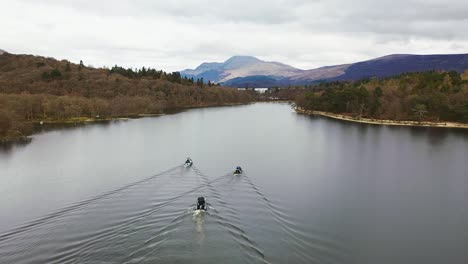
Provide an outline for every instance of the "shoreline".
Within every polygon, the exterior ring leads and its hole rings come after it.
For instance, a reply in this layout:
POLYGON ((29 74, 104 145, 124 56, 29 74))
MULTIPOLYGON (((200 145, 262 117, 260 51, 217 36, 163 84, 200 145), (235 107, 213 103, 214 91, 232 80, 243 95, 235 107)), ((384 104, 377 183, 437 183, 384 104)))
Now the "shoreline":
POLYGON ((256 102, 249 102, 247 103, 230 103, 214 105, 206 104, 202 105, 188 106, 177 107, 165 109, 163 113, 157 113, 133 114, 125 116, 105 117, 101 118, 83 117, 75 117, 59 120, 39 120, 32 120, 25 122, 36 126, 35 131, 28 135, 14 136, 10 136, 0 137, 0 144, 9 144, 19 142, 27 142, 32 140, 32 136, 38 133, 41 127, 44 128, 48 125, 83 125, 103 122, 122 121, 126 121, 132 119, 136 119, 150 117, 156 117, 176 113, 187 110, 200 108, 217 107, 234 106, 247 105, 256 102))
POLYGON ((322 116, 339 120, 353 122, 358 123, 380 125, 400 126, 417 127, 426 127, 449 128, 457 128, 468 129, 468 124, 453 122, 433 122, 425 121, 421 122, 415 121, 401 121, 381 119, 359 118, 355 118, 349 115, 337 114, 328 112, 309 110, 307 110, 296 108, 295 111, 301 114, 322 116))

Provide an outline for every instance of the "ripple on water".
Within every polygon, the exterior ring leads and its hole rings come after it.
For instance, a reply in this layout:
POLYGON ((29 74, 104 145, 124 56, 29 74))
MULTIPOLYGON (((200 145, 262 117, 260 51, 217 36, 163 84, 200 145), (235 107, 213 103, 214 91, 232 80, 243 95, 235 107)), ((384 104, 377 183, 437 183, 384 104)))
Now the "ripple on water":
POLYGON ((214 178, 209 177, 196 167, 188 168, 177 166, 166 171, 67 207, 0 236, 0 257, 4 263, 95 263, 101 261, 108 263, 140 263, 165 262, 216 263, 220 261, 231 263, 270 263, 270 259, 281 260, 295 259, 311 263, 339 263, 341 248, 324 234, 307 232, 278 202, 271 199, 253 182, 247 174, 237 175, 230 173, 214 178), (198 214, 193 213, 195 198, 200 195, 207 197, 209 211, 198 214), (283 248, 293 249, 285 253, 283 248))

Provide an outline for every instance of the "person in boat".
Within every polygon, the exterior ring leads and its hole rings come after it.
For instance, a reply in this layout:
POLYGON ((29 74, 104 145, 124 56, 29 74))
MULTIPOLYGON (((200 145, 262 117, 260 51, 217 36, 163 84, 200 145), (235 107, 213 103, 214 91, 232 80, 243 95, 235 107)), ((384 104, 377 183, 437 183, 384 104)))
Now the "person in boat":
POLYGON ((203 197, 198 197, 197 200, 197 210, 202 210, 206 211, 207 209, 206 210, 206 205, 205 198, 203 197))
POLYGON ((235 172, 235 174, 241 174, 243 172, 241 167, 239 166, 237 166, 235 172))
POLYGON ((192 165, 193 163, 190 157, 187 157, 187 159, 185 163, 187 165, 192 165))

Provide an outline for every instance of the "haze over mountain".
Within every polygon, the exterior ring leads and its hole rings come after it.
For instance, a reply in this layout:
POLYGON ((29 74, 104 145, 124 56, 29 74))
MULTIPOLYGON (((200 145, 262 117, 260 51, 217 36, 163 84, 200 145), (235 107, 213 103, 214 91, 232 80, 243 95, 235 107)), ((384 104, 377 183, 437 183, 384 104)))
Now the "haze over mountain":
POLYGON ((460 72, 468 69, 468 54, 431 55, 394 54, 365 61, 348 64, 329 66, 308 70, 302 70, 277 62, 266 62, 250 56, 235 56, 222 63, 203 63, 194 70, 187 70, 181 71, 181 74, 189 77, 199 78, 203 77, 205 81, 218 82, 231 86, 238 87, 267 87, 287 85, 306 84, 321 81, 356 80, 372 77, 387 77, 396 75, 407 72, 418 72, 434 70, 443 70, 447 71, 454 70, 460 72))

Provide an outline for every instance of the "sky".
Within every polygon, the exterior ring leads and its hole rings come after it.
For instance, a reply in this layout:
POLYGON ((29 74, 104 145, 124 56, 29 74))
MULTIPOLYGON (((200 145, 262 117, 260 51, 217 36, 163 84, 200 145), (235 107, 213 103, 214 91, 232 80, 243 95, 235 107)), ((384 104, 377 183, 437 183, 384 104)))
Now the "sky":
POLYGON ((468 53, 468 1, 452 0, 437 1, 433 0, 255 0, 134 0, 130 1, 108 0, 18 0, 12 1, 0 0, 0 48, 11 53, 39 55, 78 62, 82 59, 85 64, 97 67, 119 65, 126 67, 149 67, 171 71, 194 68, 203 62, 222 62, 234 55, 251 55, 267 61, 278 61, 303 69, 361 61, 391 54, 441 54, 468 53))

